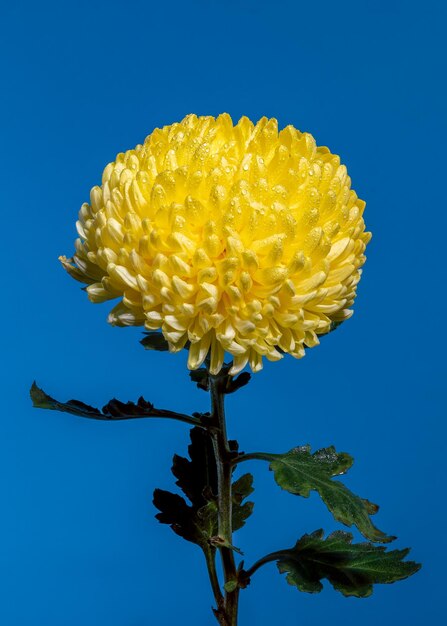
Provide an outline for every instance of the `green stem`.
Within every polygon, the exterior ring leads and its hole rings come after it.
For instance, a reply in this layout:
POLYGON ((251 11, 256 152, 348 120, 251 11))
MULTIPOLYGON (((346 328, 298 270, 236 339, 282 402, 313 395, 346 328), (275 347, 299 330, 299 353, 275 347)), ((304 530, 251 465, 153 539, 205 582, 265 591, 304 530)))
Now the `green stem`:
POLYGON ((254 460, 273 461, 277 457, 282 456, 280 455, 271 453, 255 452, 247 453, 241 454, 233 458, 231 462, 233 466, 245 461, 254 460))
POLYGON ((210 547, 208 550, 204 551, 208 571, 211 585, 214 596, 216 603, 217 611, 221 610, 224 604, 224 599, 222 595, 218 578, 216 570, 215 559, 215 549, 210 547))
MULTIPOLYGON (((212 436, 218 476, 218 537, 223 545, 219 549, 221 556, 225 583, 237 580, 237 572, 233 550, 227 546, 232 546, 232 497, 231 490, 232 468, 232 456, 227 437, 224 406, 224 402, 226 378, 218 375, 214 376, 210 375, 210 385, 212 409, 211 414, 212 436)), ((225 620, 223 623, 227 626, 237 626, 239 589, 237 586, 234 590, 225 592, 224 607, 225 620)))
POLYGON ((285 553, 285 551, 276 551, 278 552, 273 552, 263 557, 256 562, 252 567, 247 570, 243 570, 243 577, 248 579, 263 565, 270 562, 280 559, 285 553))

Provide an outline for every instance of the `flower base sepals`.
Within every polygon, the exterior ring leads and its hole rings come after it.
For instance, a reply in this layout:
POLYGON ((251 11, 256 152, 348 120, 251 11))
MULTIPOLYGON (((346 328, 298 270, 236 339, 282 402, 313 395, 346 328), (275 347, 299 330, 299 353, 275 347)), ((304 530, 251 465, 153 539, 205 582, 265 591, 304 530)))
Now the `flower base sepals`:
MULTIPOLYGON (((251 378, 250 372, 243 372, 234 377, 229 373, 233 365, 234 364, 230 363, 228 364, 224 364, 218 376, 222 382, 221 389, 222 393, 226 395, 233 393, 244 386, 247 385, 251 378)), ((198 388, 208 392, 210 391, 210 385, 211 375, 207 367, 202 367, 198 369, 190 371, 190 377, 193 382, 195 382, 198 388)))
POLYGON ((31 399, 35 408, 39 408, 60 411, 87 418, 99 420, 111 421, 141 418, 165 418, 172 419, 188 423, 192 425, 200 425, 202 422, 200 414, 191 415, 187 415, 164 409, 158 409, 151 403, 140 397, 137 403, 129 402, 124 403, 118 400, 113 399, 109 402, 100 410, 77 400, 70 400, 64 403, 53 398, 47 394, 34 382, 30 390, 31 399))
POLYGON ((406 578, 417 572, 421 566, 413 561, 404 561, 409 549, 388 551, 384 548, 368 543, 352 544, 352 534, 342 531, 331 533, 325 540, 323 530, 318 530, 301 538, 293 548, 272 553, 261 559, 250 569, 240 573, 240 580, 248 579, 265 563, 276 561, 280 572, 285 573, 287 582, 301 591, 311 593, 318 593, 323 589, 322 580, 327 579, 335 589, 345 596, 367 597, 372 594, 374 584, 392 583, 406 578))
POLYGON ((295 448, 284 454, 254 453, 239 456, 239 461, 254 459, 265 460, 269 462, 277 484, 285 490, 293 494, 308 497, 312 490, 316 490, 336 520, 348 526, 356 526, 363 536, 373 542, 385 543, 396 539, 379 530, 372 522, 370 516, 378 512, 378 506, 354 494, 341 482, 332 478, 343 474, 351 467, 353 460, 351 456, 346 453, 337 453, 333 446, 321 449, 312 454, 309 445, 295 448))

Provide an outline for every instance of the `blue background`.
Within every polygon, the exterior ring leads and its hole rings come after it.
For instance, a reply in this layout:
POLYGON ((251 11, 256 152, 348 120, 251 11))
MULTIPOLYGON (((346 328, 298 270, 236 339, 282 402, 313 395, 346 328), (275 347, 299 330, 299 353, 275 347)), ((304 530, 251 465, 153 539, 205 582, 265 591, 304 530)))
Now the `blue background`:
MULTIPOLYGON (((329 620, 333 626, 439 623, 444 610, 445 484, 443 480, 446 429, 443 384, 445 380, 445 118, 445 3, 392 1, 334 2, 153 2, 2 2, 0 17, 3 96, 1 100, 2 306, 3 391, 0 441, 1 525, 0 622, 6 626, 133 626, 212 625, 211 598, 201 552, 153 520, 152 488, 173 486, 169 470, 173 451, 184 453, 189 433, 183 424, 144 420, 121 423, 101 423, 31 408, 27 389, 34 378, 57 399, 75 397, 98 406, 114 396, 134 400, 142 393, 158 405, 188 412, 207 409, 208 397, 188 381, 184 355, 146 353, 139 344, 140 329, 114 329, 105 323, 108 306, 94 306, 58 265, 57 255, 72 253, 77 211, 115 154, 140 142, 154 127, 175 122, 188 113, 277 117, 281 126, 292 123, 343 156, 360 197, 367 201, 366 222, 374 234, 353 318, 300 361, 289 359, 265 367, 244 390, 228 399, 230 433, 246 449, 281 451, 310 441, 314 447, 332 444, 355 455, 356 463, 346 480, 350 488, 382 505, 376 524, 399 537, 396 547, 413 546, 412 557, 425 565, 417 576, 396 585, 378 587, 369 600, 345 599, 328 587, 319 595, 300 594, 285 583, 271 565, 262 569, 242 596, 241 626, 283 623, 314 626, 329 620)), ((265 552, 293 544, 297 537, 322 526, 328 531, 337 527, 318 498, 297 499, 277 489, 265 465, 252 465, 256 477, 255 514, 236 538, 250 564, 265 552)))

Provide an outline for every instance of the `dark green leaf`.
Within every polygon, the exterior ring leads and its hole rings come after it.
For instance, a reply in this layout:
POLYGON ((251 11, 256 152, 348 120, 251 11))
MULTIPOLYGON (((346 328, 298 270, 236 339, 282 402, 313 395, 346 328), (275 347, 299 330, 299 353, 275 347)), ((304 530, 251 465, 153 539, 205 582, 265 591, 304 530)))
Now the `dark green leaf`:
POLYGON ((195 370, 191 370, 189 373, 191 380, 196 383, 197 387, 205 391, 209 391, 209 374, 207 368, 200 368, 195 370))
POLYGON ((228 379, 225 392, 227 394, 233 393, 241 388, 246 385, 247 385, 251 378, 251 374, 247 372, 243 372, 234 378, 229 375, 228 379))
POLYGON ((154 504, 162 513, 155 515, 160 522, 170 524, 172 529, 182 537, 199 545, 204 549, 210 548, 212 538, 218 533, 218 526, 217 505, 215 501, 217 490, 217 472, 211 435, 206 430, 197 427, 190 431, 191 443, 188 448, 190 459, 175 455, 173 459, 172 472, 177 479, 176 483, 191 502, 190 507, 182 497, 168 492, 161 492, 157 489, 154 495, 154 504))
POLYGON ((294 494, 308 497, 311 490, 317 491, 328 508, 336 519, 347 526, 355 525, 362 534, 368 539, 375 542, 388 542, 395 538, 388 536, 374 526, 369 516, 378 511, 378 506, 354 494, 342 483, 331 478, 346 472, 352 464, 353 460, 347 453, 338 454, 333 447, 322 449, 311 455, 310 446, 301 446, 281 455, 261 455, 265 459, 271 461, 270 466, 274 473, 276 482, 284 489, 294 494))
POLYGON ((195 535, 195 529, 191 521, 190 508, 182 497, 176 494, 160 489, 154 490, 153 502, 154 506, 161 511, 155 517, 162 523, 169 524, 175 532, 186 539, 191 540, 195 535))
POLYGON ((161 332, 155 331, 150 331, 145 333, 144 334, 144 338, 140 342, 144 347, 144 348, 148 350, 165 351, 169 351, 169 345, 164 337, 161 332))
POLYGON ((63 403, 56 400, 47 394, 41 389, 34 382, 30 390, 30 394, 34 408, 39 408, 60 411, 88 418, 100 420, 119 420, 154 417, 169 418, 175 419, 189 423, 200 423, 198 417, 184 415, 172 411, 155 408, 153 404, 140 397, 137 403, 129 402, 124 403, 118 400, 113 399, 104 406, 101 411, 96 408, 79 401, 73 400, 63 403))
POLYGON ((324 540, 322 529, 311 534, 303 536, 292 549, 283 551, 276 554, 279 571, 287 574, 286 580, 301 591, 318 594, 322 589, 321 580, 327 579, 335 589, 346 596, 367 597, 372 594, 374 583, 392 583, 409 577, 420 569, 420 565, 412 561, 403 561, 409 551, 408 549, 387 551, 385 547, 379 547, 369 543, 352 544, 352 534, 341 531, 334 532, 324 540))
MULTIPOLYGON (((157 490, 154 495, 154 504, 162 512, 156 515, 160 522, 169 524, 177 534, 203 547, 211 545, 220 546, 218 535, 218 518, 217 501, 218 485, 217 470, 212 439, 208 431, 197 427, 190 431, 191 443, 188 448, 190 459, 175 455, 173 461, 172 472, 177 479, 176 484, 190 501, 191 506, 180 496, 163 491, 157 490)), ((242 502, 253 490, 253 477, 249 474, 245 474, 234 483, 232 489, 232 515, 233 529, 237 530, 243 526, 253 509, 253 502, 242 502)), ((237 442, 231 442, 231 448, 236 454, 237 448, 237 442)))
POLYGON ((253 502, 249 501, 242 504, 244 499, 248 497, 254 491, 253 484, 253 476, 248 473, 243 475, 232 484, 232 520, 233 530, 236 531, 243 527, 247 518, 252 514, 254 506, 253 502))
POLYGON ((34 381, 30 390, 30 396, 34 407, 37 408, 62 411, 96 419, 107 419, 98 409, 83 403, 76 400, 71 400, 66 403, 61 403, 49 396, 41 388, 40 389, 34 381))
POLYGON ((215 503, 211 502, 197 510, 187 504, 184 499, 180 496, 164 490, 155 489, 153 503, 160 512, 155 517, 162 523, 169 524, 175 533, 187 540, 201 546, 205 550, 210 547, 209 539, 217 533, 217 516, 215 503))
POLYGON ((218 487, 217 480, 217 470, 215 460, 212 440, 208 432, 201 428, 196 427, 190 430, 191 443, 188 448, 190 460, 174 454, 172 472, 177 479, 176 484, 181 488, 183 492, 189 499, 195 508, 199 509, 216 496, 218 487))

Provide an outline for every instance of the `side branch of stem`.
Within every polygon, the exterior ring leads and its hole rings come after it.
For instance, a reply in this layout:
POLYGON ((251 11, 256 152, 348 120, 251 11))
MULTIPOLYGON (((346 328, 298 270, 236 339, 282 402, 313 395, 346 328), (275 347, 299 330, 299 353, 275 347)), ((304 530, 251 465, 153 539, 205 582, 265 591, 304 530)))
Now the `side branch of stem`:
POLYGON ((243 578, 248 579, 262 566, 270 562, 275 561, 279 559, 284 555, 284 551, 277 551, 269 554, 263 557, 256 562, 248 569, 243 571, 243 578))
POLYGON ((211 546, 208 550, 204 551, 208 571, 211 585, 216 604, 218 610, 221 610, 224 604, 224 598, 221 591, 219 582, 216 570, 215 557, 215 551, 211 546))
POLYGON ((241 454, 232 458, 231 463, 233 466, 245 461, 256 460, 269 461, 267 462, 273 461, 275 457, 280 456, 272 453, 256 452, 248 453, 241 454))

